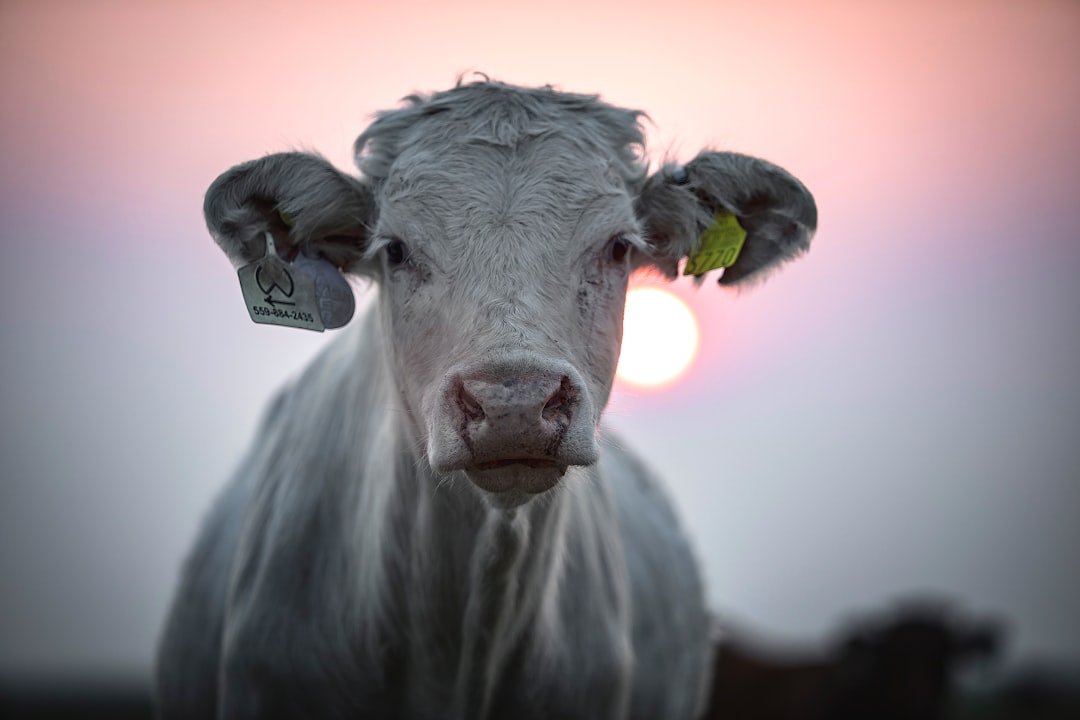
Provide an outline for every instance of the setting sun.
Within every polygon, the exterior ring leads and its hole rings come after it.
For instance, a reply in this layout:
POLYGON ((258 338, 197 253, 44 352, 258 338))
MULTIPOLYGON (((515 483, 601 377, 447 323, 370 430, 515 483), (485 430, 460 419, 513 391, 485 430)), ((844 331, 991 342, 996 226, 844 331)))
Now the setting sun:
POLYGON ((672 293, 658 287, 643 287, 630 290, 627 294, 622 349, 616 375, 620 380, 639 386, 655 386, 668 383, 683 373, 694 357, 698 343, 698 329, 693 313, 683 301, 672 293))

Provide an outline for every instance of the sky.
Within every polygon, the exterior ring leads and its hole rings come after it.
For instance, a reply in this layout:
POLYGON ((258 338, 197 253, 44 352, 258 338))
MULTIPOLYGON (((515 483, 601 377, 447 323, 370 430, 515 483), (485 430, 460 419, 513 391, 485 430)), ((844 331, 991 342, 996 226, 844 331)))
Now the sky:
POLYGON ((461 73, 479 71, 508 82, 598 93, 611 103, 645 110, 650 159, 687 160, 706 146, 766 157, 797 175, 816 196, 821 222, 810 253, 761 284, 741 292, 680 281, 671 286, 698 315, 701 353, 679 383, 657 390, 618 385, 605 418, 665 478, 701 561, 712 607, 727 621, 778 641, 820 641, 842 622, 926 593, 949 599, 963 612, 1006 620, 1010 656, 1080 662, 1080 374, 1080 201, 1080 6, 1072 2, 547 2, 541 6, 510 3, 89 3, 0 1, 0 398, 0 676, 147 676, 167 602, 201 518, 247 446, 263 406, 332 336, 254 325, 246 315, 232 267, 209 238, 201 217, 202 194, 216 176, 234 164, 275 151, 310 148, 351 172, 351 144, 373 115, 411 92, 447 89, 461 73))

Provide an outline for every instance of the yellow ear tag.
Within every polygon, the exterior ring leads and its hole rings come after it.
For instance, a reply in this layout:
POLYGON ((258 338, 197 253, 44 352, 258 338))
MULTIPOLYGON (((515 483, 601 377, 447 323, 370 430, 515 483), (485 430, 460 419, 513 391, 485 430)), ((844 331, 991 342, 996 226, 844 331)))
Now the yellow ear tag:
POLYGON ((724 210, 720 210, 716 214, 714 221, 702 234, 697 247, 688 257, 683 274, 699 276, 711 270, 730 267, 735 263, 745 241, 746 233, 734 215, 724 210))

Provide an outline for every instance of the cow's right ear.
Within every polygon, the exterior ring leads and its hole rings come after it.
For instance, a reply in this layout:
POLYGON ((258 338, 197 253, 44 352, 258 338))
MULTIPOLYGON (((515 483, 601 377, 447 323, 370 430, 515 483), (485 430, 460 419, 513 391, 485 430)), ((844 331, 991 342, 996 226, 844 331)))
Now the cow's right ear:
POLYGON ((370 228, 375 218, 375 204, 371 188, 360 180, 340 172, 324 159, 314 154, 293 152, 271 155, 233 167, 215 180, 205 195, 204 214, 211 235, 237 268, 264 257, 266 250, 265 232, 273 232, 277 253, 289 261, 301 250, 308 256, 322 256, 341 270, 364 273, 361 263, 370 228))

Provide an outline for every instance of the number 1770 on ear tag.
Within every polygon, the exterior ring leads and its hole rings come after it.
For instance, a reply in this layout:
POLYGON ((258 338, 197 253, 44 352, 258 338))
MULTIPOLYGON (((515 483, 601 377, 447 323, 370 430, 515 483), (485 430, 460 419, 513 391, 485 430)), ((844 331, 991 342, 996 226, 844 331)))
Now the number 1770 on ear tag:
POLYGON ((251 318, 255 323, 270 324, 300 328, 322 332, 324 328, 318 305, 314 277, 290 265, 277 255, 272 233, 266 232, 266 256, 239 269, 238 274, 244 299, 251 318))

